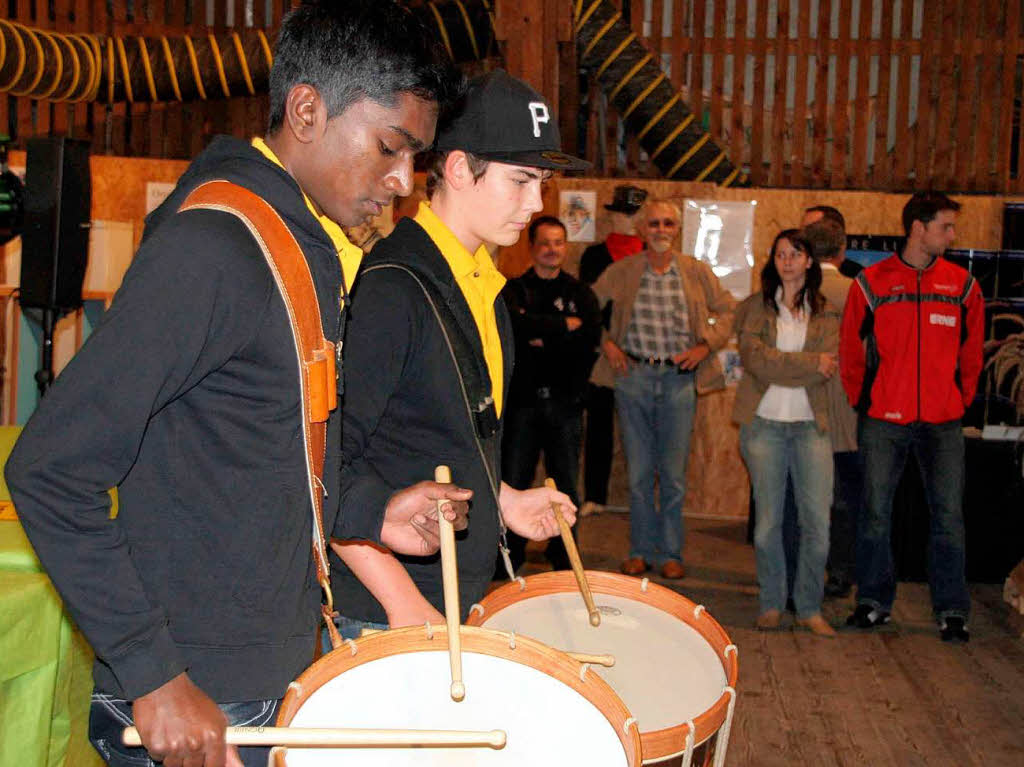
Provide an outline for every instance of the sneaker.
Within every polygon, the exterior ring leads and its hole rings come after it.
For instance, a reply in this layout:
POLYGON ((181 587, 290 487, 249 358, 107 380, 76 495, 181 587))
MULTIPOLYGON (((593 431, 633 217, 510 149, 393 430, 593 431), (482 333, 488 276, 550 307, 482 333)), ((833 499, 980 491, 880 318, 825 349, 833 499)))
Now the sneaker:
POLYGON ((946 618, 941 622, 940 626, 941 640, 947 642, 960 642, 965 643, 969 642, 970 636, 965 620, 957 616, 951 616, 946 618))
POLYGON ((863 629, 869 629, 888 624, 891 619, 890 613, 876 609, 869 605, 865 604, 861 604, 856 607, 854 612, 847 618, 846 625, 863 629))

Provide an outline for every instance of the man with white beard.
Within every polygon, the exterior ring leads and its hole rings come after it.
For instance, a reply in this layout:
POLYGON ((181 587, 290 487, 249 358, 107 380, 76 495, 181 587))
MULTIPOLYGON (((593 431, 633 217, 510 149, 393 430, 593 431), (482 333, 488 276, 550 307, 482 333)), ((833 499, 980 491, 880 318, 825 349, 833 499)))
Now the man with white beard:
POLYGON ((680 218, 678 206, 666 200, 649 200, 638 216, 638 229, 647 249, 612 264, 592 287, 602 305, 612 302, 610 326, 602 341, 602 354, 596 365, 593 380, 615 388, 615 398, 629 471, 631 536, 630 553, 619 569, 627 575, 639 575, 653 565, 665 579, 679 579, 685 575, 681 554, 683 545, 682 507, 685 495, 686 469, 697 395, 725 387, 724 375, 715 352, 727 342, 732 330, 734 299, 721 285, 709 266, 679 252, 680 218))

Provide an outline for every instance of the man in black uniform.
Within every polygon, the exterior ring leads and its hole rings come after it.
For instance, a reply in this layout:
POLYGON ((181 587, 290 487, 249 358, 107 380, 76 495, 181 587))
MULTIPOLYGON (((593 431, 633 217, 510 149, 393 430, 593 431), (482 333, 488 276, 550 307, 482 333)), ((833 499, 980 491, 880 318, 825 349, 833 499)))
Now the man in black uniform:
MULTIPOLYGON (((566 256, 566 229, 559 219, 545 215, 534 220, 528 230, 533 266, 519 277, 508 282, 502 292, 511 317, 516 349, 516 361, 508 398, 502 452, 502 475, 511 487, 522 490, 530 488, 542 450, 547 474, 578 505, 577 482, 582 432, 582 409, 595 346, 600 338, 601 313, 592 290, 561 269, 566 256)), ((547 557, 555 569, 570 569, 567 553, 560 537, 548 542, 547 557)), ((517 570, 525 558, 526 538, 509 533, 509 548, 513 565, 517 570)))

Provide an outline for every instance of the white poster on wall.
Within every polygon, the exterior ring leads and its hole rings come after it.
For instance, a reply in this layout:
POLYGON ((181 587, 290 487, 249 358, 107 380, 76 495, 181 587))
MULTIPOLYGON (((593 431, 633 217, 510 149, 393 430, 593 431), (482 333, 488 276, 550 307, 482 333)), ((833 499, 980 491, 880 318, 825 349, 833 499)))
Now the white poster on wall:
POLYGON ((709 265, 723 286, 739 300, 750 295, 751 274, 754 264, 752 248, 754 219, 756 201, 723 201, 688 199, 684 201, 682 247, 684 253, 690 254, 709 265))

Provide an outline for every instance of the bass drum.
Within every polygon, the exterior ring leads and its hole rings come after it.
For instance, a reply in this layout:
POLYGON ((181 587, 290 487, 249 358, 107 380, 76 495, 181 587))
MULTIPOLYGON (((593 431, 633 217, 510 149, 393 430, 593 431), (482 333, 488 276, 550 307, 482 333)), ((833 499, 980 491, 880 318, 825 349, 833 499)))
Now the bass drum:
POLYGON ((614 667, 594 669, 615 689, 637 720, 640 728, 644 763, 659 762, 683 755, 683 765, 724 765, 735 700, 738 671, 737 649, 721 626, 705 609, 673 591, 643 579, 605 572, 585 572, 601 617, 600 627, 592 627, 572 571, 555 571, 518 579, 490 593, 480 604, 472 606, 468 624, 529 636, 565 652, 614 655, 614 667))
POLYGON ((447 767, 474 765, 481 767, 544 764, 585 764, 591 767, 638 767, 641 763, 640 739, 634 719, 610 686, 588 667, 532 639, 466 626, 461 627, 463 681, 467 693, 460 703, 450 697, 450 671, 446 630, 427 627, 405 628, 373 634, 349 642, 320 659, 291 684, 279 711, 277 726, 473 730, 505 730, 508 739, 504 748, 275 748, 270 763, 276 767, 319 767, 329 765, 447 767))

